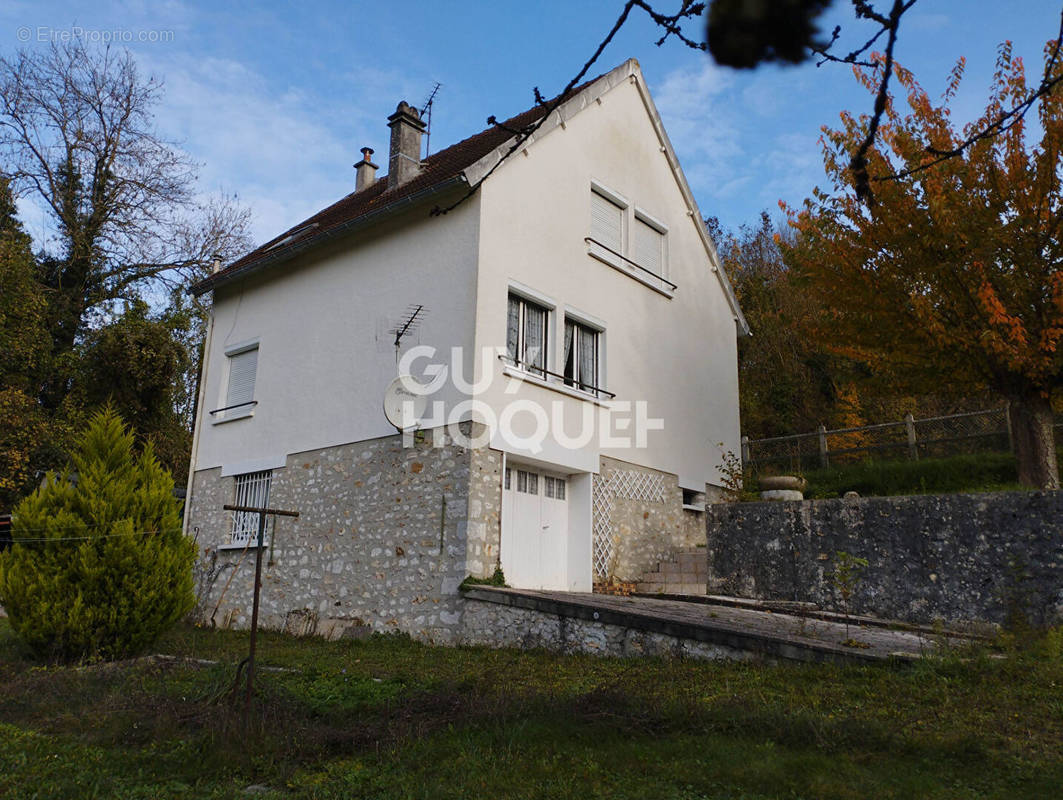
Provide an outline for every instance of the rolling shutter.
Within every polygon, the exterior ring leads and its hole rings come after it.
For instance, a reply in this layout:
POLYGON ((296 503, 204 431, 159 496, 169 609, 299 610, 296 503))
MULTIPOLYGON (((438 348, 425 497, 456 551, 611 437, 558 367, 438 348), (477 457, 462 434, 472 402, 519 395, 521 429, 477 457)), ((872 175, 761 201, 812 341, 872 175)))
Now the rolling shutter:
POLYGON ((619 254, 623 252, 623 209, 596 192, 591 192, 591 226, 590 237, 619 254))
POLYGON ((230 356, 228 389, 226 401, 226 406, 234 406, 252 402, 254 395, 254 390, 257 368, 258 347, 230 356))
POLYGON ((634 240, 633 257, 636 263, 657 275, 664 276, 664 264, 663 260, 664 238, 663 234, 640 219, 636 218, 634 224, 634 240))

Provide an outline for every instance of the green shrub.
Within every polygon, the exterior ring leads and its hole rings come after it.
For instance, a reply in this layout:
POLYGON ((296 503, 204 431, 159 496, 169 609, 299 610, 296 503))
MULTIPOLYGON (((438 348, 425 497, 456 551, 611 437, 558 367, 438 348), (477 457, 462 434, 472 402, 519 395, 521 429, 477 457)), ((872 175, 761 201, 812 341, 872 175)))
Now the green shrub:
POLYGON ((182 534, 178 502, 173 495, 173 480, 154 457, 150 444, 136 457, 133 436, 115 412, 108 410, 95 415, 77 443, 66 475, 49 474, 45 484, 16 507, 13 518, 13 547, 0 556, 0 600, 18 637, 42 657, 63 659, 116 658, 142 652, 153 644, 159 634, 192 609, 194 600, 192 574, 194 543, 182 534))

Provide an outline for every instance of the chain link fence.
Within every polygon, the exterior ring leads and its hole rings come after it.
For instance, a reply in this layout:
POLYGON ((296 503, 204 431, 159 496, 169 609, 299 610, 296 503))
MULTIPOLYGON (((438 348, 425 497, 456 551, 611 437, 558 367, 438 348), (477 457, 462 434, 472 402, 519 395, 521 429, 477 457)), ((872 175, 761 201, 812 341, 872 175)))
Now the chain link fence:
MULTIPOLYGON (((1007 407, 919 419, 909 414, 903 420, 859 427, 827 430, 823 425, 816 432, 760 439, 742 438, 743 464, 755 472, 800 471, 869 460, 936 458, 981 452, 1010 452, 1011 444, 1007 407)), ((1057 447, 1063 445, 1063 417, 1057 416, 1054 430, 1057 447)))

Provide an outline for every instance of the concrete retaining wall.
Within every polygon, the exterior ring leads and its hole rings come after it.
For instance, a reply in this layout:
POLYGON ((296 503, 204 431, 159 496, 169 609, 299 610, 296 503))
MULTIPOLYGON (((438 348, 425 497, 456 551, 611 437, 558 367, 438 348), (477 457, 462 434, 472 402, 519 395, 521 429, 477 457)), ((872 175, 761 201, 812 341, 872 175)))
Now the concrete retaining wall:
POLYGON ((649 656, 714 660, 747 660, 761 657, 751 651, 714 642, 702 641, 689 637, 673 635, 650 629, 655 626, 637 626, 617 615, 602 611, 603 621, 597 621, 598 612, 590 619, 582 618, 571 609, 552 609, 550 601, 534 602, 530 608, 500 603, 498 598, 476 596, 483 593, 474 589, 468 592, 465 600, 463 644, 527 649, 540 648, 562 653, 578 653, 622 657, 649 656))
POLYGON ((1019 617, 1038 625, 1063 620, 1063 492, 1017 492, 1009 493, 871 498, 817 501, 714 504, 706 510, 710 591, 752 598, 812 601, 824 608, 919 622, 976 620, 1000 623, 1019 617), (839 552, 868 560, 867 568, 857 568, 849 609, 842 595, 842 580, 838 577, 839 552))

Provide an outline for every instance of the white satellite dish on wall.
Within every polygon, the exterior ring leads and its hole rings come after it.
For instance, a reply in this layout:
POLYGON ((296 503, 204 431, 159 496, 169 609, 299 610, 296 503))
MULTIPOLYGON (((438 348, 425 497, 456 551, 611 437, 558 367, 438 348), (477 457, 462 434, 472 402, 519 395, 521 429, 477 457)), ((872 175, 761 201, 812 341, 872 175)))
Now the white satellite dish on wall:
POLYGON ((384 412, 387 420, 400 431, 414 429, 424 415, 427 407, 427 397, 422 383, 410 375, 401 375, 393 380, 389 385, 384 396, 384 412))

